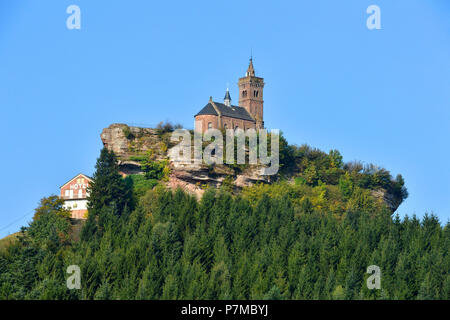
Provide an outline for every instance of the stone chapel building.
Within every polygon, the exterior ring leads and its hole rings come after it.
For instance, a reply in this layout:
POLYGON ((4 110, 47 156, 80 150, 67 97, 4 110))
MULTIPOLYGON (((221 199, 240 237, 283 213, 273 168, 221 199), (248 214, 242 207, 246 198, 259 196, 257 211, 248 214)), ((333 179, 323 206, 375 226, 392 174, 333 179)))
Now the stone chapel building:
POLYGON ((259 129, 264 128, 263 113, 263 97, 264 79, 260 77, 256 77, 251 57, 245 77, 240 78, 238 82, 239 92, 239 106, 232 105, 230 93, 227 88, 223 103, 213 101, 211 96, 207 105, 195 115, 195 130, 204 133, 208 128, 221 129, 235 129, 239 128, 245 130, 252 128, 259 129))

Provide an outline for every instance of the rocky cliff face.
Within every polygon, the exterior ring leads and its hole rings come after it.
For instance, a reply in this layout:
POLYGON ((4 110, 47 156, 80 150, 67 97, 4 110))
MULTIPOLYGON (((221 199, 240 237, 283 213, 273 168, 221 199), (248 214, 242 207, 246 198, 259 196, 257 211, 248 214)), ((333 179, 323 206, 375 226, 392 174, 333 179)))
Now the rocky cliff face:
MULTIPOLYGON (((142 174, 141 163, 136 161, 136 157, 145 155, 150 152, 155 160, 169 160, 170 174, 166 183, 168 187, 175 189, 179 187, 188 192, 201 196, 206 188, 209 186, 219 187, 223 184, 228 184, 233 189, 238 190, 244 187, 250 186, 258 182, 267 183, 271 183, 274 179, 269 176, 262 176, 258 174, 259 168, 249 166, 243 170, 232 169, 228 166, 222 165, 211 166, 194 164, 182 164, 171 162, 168 155, 171 149, 174 145, 170 143, 170 133, 161 133, 160 130, 147 128, 134 127, 123 124, 113 124, 102 130, 101 137, 104 146, 115 153, 119 160, 119 167, 121 172, 124 176, 132 174, 142 174)), ((371 192, 374 198, 383 201, 393 213, 402 202, 382 188, 371 192)))
POLYGON ((167 185, 172 188, 180 187, 186 191, 201 196, 208 185, 209 186, 219 187, 224 183, 229 183, 231 188, 238 189, 246 186, 250 186, 257 182, 261 182, 270 183, 270 177, 258 175, 258 168, 248 168, 241 172, 234 170, 227 166, 221 165, 212 166, 193 164, 181 164, 170 161, 168 154, 173 146, 170 142, 170 134, 161 133, 155 129, 143 128, 128 126, 124 124, 113 124, 102 130, 101 137, 104 146, 115 153, 119 160, 119 166, 120 170, 123 175, 136 174, 142 173, 140 162, 134 160, 135 157, 151 152, 157 160, 169 160, 170 173, 167 185))
POLYGON ((395 212, 402 202, 401 199, 399 199, 395 197, 384 189, 379 189, 375 190, 372 190, 371 195, 376 199, 383 201, 392 212, 395 212))
POLYGON ((160 158, 165 156, 164 148, 162 144, 163 140, 156 129, 144 128, 128 126, 124 124, 113 124, 103 130, 100 136, 105 147, 114 152, 118 158, 125 161, 132 156, 152 150, 155 151, 161 151, 157 153, 160 158))

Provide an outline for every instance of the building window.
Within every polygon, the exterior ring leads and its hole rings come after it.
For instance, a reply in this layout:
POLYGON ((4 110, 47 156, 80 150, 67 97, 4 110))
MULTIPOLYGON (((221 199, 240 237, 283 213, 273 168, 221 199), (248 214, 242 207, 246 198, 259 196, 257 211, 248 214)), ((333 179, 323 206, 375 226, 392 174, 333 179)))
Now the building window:
POLYGON ((208 124, 208 129, 211 129, 212 128, 212 124, 210 121, 208 124))
POLYGON ((69 197, 70 193, 71 192, 67 189, 66 191, 65 189, 65 197, 69 197))
POLYGON ((254 97, 258 97, 258 92, 256 89, 254 92, 254 97))
POLYGON ((83 197, 82 190, 81 188, 78 192, 78 198, 82 198, 83 197))
POLYGON ((247 96, 247 90, 245 90, 242 92, 242 96, 245 97, 247 96))
POLYGON ((69 195, 70 198, 73 198, 73 189, 71 189, 69 195))

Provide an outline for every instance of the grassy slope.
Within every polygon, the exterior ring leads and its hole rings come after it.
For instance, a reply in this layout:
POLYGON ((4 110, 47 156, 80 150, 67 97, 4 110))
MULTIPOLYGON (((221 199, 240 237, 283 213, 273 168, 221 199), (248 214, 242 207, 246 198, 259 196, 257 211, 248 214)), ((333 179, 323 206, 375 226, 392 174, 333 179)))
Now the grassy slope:
POLYGON ((4 250, 7 247, 12 243, 18 240, 17 239, 17 238, 20 232, 17 232, 10 235, 9 235, 2 239, 0 239, 0 250, 4 250))
MULTIPOLYGON (((71 234, 72 240, 77 241, 79 240, 80 235, 83 224, 84 224, 84 220, 77 220, 71 219, 72 228, 72 232, 71 234)), ((0 239, 0 251, 4 250, 11 244, 17 241, 18 241, 18 236, 21 232, 17 232, 0 239)))

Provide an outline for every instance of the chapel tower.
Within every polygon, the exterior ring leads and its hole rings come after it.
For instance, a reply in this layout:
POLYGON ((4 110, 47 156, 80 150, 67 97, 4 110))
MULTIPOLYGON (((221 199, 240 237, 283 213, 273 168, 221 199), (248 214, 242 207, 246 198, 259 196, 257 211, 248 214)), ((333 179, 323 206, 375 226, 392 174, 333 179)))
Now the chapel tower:
POLYGON ((245 77, 240 78, 238 82, 239 90, 239 106, 245 108, 250 115, 255 119, 256 123, 256 129, 264 128, 263 113, 263 97, 264 79, 259 77, 255 77, 255 71, 253 65, 252 58, 250 58, 250 62, 245 77))

